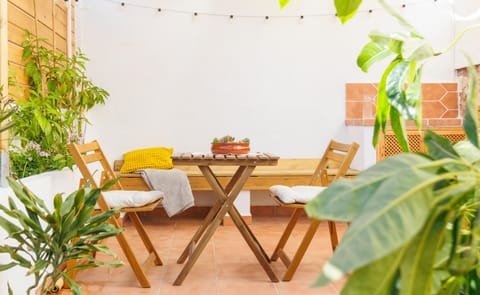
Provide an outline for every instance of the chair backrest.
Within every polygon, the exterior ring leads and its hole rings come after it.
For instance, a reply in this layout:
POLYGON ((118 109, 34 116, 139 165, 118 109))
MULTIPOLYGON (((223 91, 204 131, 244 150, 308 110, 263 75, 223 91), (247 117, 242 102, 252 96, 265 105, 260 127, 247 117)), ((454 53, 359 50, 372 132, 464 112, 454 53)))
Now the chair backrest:
MULTIPOLYGON (((97 188, 109 181, 115 179, 116 175, 107 160, 98 142, 96 140, 89 143, 82 144, 72 143, 68 144, 68 149, 81 173, 83 177, 83 181, 88 181, 92 187, 97 188)), ((102 195, 99 197, 98 204, 102 209, 107 210, 108 206, 102 195)), ((122 185, 117 181, 110 189, 123 190, 122 185)))
POLYGON ((331 140, 322 157, 310 181, 310 185, 316 185, 327 186, 331 182, 341 177, 345 176, 359 148, 359 144, 355 142, 348 144, 338 142, 334 140, 331 140))

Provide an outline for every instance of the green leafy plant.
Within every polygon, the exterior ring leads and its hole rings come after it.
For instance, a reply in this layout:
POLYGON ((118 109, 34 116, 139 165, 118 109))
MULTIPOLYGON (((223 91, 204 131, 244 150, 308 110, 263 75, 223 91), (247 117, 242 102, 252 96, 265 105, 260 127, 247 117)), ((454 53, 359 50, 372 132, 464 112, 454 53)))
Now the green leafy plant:
MULTIPOLYGON (((425 61, 441 54, 452 48, 465 32, 480 26, 473 25, 460 34, 445 50, 435 51, 425 38, 388 5, 382 0, 378 2, 401 24, 405 32, 387 34, 374 31, 369 36, 371 41, 364 46, 357 60, 357 65, 366 72, 372 64, 389 57, 394 57, 383 73, 379 84, 376 117, 373 140, 374 146, 389 122, 397 137, 404 153, 386 159, 362 172, 353 180, 339 180, 333 183, 306 206, 307 214, 312 218, 351 222, 333 256, 325 265, 315 287, 346 277, 347 281, 340 294, 368 295, 373 294, 480 294, 480 217, 479 213, 480 155, 477 122, 477 101, 478 89, 475 68, 469 67, 470 81, 464 119, 464 127, 468 140, 452 145, 449 140, 427 129, 424 139, 428 153, 410 153, 405 130, 405 120, 413 120, 419 127, 421 123, 421 75, 425 61)), ((338 16, 343 23, 355 15, 362 0, 334 0, 338 16)), ((285 5, 287 1, 280 1, 280 6, 285 5)))
POLYGON ((97 267, 102 265, 113 266, 121 266, 120 262, 103 262, 96 260, 92 253, 101 252, 114 256, 107 246, 97 243, 103 239, 117 235, 123 229, 117 229, 111 224, 106 221, 119 210, 110 210, 96 215, 92 215, 101 190, 107 188, 111 183, 100 189, 81 188, 63 199, 61 194, 55 195, 53 202, 53 210, 48 209, 44 201, 35 195, 21 182, 9 177, 8 182, 15 194, 16 198, 24 207, 19 207, 13 198, 9 197, 8 202, 8 207, 0 205, 0 225, 14 243, 0 245, 0 253, 10 254, 11 262, 0 266, 0 272, 18 266, 27 269, 27 275, 34 275, 34 284, 28 288, 27 294, 40 285, 41 295, 55 290, 57 283, 64 279, 69 283, 73 294, 82 294, 80 286, 69 276, 69 272, 82 269, 97 267), (83 263, 70 265, 66 262, 82 259, 83 263))
POLYGON ((236 143, 234 142, 243 143, 249 143, 250 141, 250 139, 248 138, 244 138, 240 140, 236 141, 235 138, 235 137, 228 135, 218 138, 216 136, 212 141, 212 143, 236 143))
POLYGON ((16 110, 16 108, 13 102, 13 99, 9 98, 10 97, 3 96, 3 85, 1 85, 0 88, 0 133, 1 133, 10 129, 13 127, 14 123, 11 119, 16 110))
POLYGON ((63 154, 58 154, 51 156, 50 153, 41 149, 40 145, 34 142, 28 142, 23 148, 12 145, 10 147, 9 155, 11 163, 11 168, 13 172, 17 177, 22 178, 31 175, 39 174, 40 173, 51 170, 60 169, 70 164, 65 163, 71 159, 65 157, 63 154))
POLYGON ((27 100, 17 102, 18 109, 12 117, 15 123, 13 135, 19 142, 10 153, 12 164, 12 172, 19 177, 29 176, 33 173, 48 171, 72 166, 73 162, 66 147, 69 142, 82 142, 84 135, 84 127, 88 122, 84 114, 96 105, 105 103, 108 94, 105 90, 94 85, 86 76, 85 62, 89 60, 80 51, 70 58, 61 52, 52 50, 42 45, 43 39, 35 38, 27 31, 26 39, 23 43, 23 54, 22 58, 26 66, 26 75, 29 79, 29 96, 27 100), (39 145, 41 150, 46 152, 49 156, 33 158, 41 161, 23 161, 31 151, 24 150, 31 143, 39 145))

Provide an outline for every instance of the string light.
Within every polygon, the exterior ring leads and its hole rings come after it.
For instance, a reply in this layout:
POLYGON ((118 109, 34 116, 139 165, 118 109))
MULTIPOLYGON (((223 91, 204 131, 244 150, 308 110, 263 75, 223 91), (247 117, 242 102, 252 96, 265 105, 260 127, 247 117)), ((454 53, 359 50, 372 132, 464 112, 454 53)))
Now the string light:
MULTIPOLYGON (((275 16, 267 15, 247 15, 219 13, 199 12, 191 10, 183 10, 167 8, 154 7, 135 3, 131 3, 126 1, 110 0, 102 0, 106 2, 118 3, 122 6, 127 6, 155 10, 159 12, 182 14, 187 14, 195 16, 201 16, 199 15, 218 17, 224 17, 232 19, 235 17, 238 18, 262 18, 266 20, 273 19, 299 18, 303 20, 303 19, 307 18, 328 17, 338 17, 337 13, 304 14, 298 15, 273 15, 275 16)), ((413 6, 433 1, 431 0, 418 0, 420 1, 408 3, 409 6, 413 6)), ((374 9, 370 8, 362 10, 360 8, 356 13, 365 13, 372 14, 374 11, 374 9)), ((404 3, 399 6, 402 8, 406 8, 407 4, 404 3)), ((479 13, 479 11, 473 14, 477 17, 479 13)), ((434 3, 439 1, 437 0, 433 0, 434 3)), ((463 18, 461 17, 457 16, 457 18, 463 18)), ((66 2, 71 0, 65 0, 66 2)), ((74 0, 77 2, 80 0, 74 0)))

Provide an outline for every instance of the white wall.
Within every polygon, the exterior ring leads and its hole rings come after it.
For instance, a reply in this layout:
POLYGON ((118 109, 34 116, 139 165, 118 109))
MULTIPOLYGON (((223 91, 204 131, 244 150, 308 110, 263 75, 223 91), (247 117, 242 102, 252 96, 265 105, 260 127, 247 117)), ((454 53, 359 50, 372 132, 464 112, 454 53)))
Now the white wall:
MULTIPOLYGON (((330 138, 347 141, 359 136, 363 139, 360 154, 361 169, 370 164, 373 148, 363 146, 363 142, 370 144, 363 133, 345 127, 345 83, 379 81, 383 66, 377 65, 366 75, 355 66, 356 55, 368 40, 367 33, 374 28, 390 31, 399 29, 394 20, 379 8, 376 1, 365 1, 359 14, 343 27, 334 16, 333 0, 294 0, 283 12, 279 11, 277 1, 235 0, 184 1, 164 0, 129 0, 124 7, 112 0, 81 0, 76 7, 77 45, 92 59, 87 67, 93 81, 108 90, 111 96, 106 105, 95 108, 90 114, 92 125, 88 127, 87 139, 99 138, 109 158, 120 158, 124 151, 149 146, 171 146, 177 151, 208 151, 212 137, 228 134, 252 139, 252 150, 273 152, 283 157, 319 157, 330 138), (306 14, 305 19, 293 18, 230 18, 203 15, 202 12, 223 14, 284 16, 306 14), (188 11, 198 11, 201 15, 180 14, 130 6, 129 3, 188 11), (313 14, 331 14, 318 17, 308 17, 313 14)), ((449 4, 445 1, 425 1, 402 8, 400 2, 395 5, 438 49, 445 47, 454 36, 454 27, 449 4)), ((454 81, 454 54, 450 53, 431 62, 425 67, 424 82, 454 81)))
MULTIPOLYGON (((480 24, 480 3, 476 0, 464 0, 460 1, 455 1, 453 8, 453 15, 455 19, 455 34, 459 35, 468 27, 476 24, 480 24)), ((474 63, 475 64, 480 64, 480 42, 478 42, 480 35, 480 28, 467 32, 455 47, 455 68, 461 68, 469 65, 468 64, 465 54, 469 55, 474 63)))

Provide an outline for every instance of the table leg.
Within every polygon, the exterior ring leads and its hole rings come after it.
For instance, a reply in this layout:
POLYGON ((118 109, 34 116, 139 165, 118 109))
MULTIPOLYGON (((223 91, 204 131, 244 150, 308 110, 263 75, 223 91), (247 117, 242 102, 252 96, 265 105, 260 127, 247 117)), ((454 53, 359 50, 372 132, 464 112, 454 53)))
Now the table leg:
POLYGON ((233 221, 249 246, 259 262, 269 277, 272 282, 277 282, 279 281, 272 269, 270 265, 270 260, 269 258, 260 244, 238 212, 235 207, 232 207, 229 213, 231 216, 233 221))
MULTIPOLYGON (((238 211, 233 204, 228 211, 237 227, 259 262, 262 266, 272 282, 278 282, 278 279, 269 265, 270 259, 261 245, 251 230, 245 222, 238 211)), ((222 188, 215 176, 210 169, 203 171, 202 172, 213 189, 219 199, 226 200, 235 199, 238 195, 239 192, 234 192, 233 189, 247 169, 251 169, 253 171, 254 167, 240 166, 226 187, 225 192, 222 188)))
MULTIPOLYGON (((259 250, 267 262, 270 263, 270 259, 266 252, 258 241, 248 225, 246 223, 241 216, 241 215, 235 207, 231 207, 236 213, 229 213, 230 215, 235 214, 239 216, 241 220, 242 226, 246 229, 256 245, 255 245, 259 250)), ((238 181, 238 179, 245 170, 247 166, 240 166, 237 170, 227 185, 226 184, 225 191, 221 194, 217 194, 217 197, 221 199, 225 199, 230 193, 234 184, 238 181)), ((217 188, 221 189, 221 185, 215 177, 211 180, 217 188)), ((237 225, 238 228, 241 225, 237 225)), ((241 232, 243 236, 243 234, 245 233, 241 232)), ((233 221, 233 216, 232 219, 233 221)))
POLYGON ((217 200, 214 205, 210 210, 208 214, 186 247, 180 256, 177 260, 177 263, 180 264, 184 262, 188 256, 192 245, 194 246, 202 236, 210 223, 211 223, 213 219, 220 209, 222 204, 221 200, 217 200))
MULTIPOLYGON (((222 204, 225 198, 224 196, 229 194, 232 190, 233 186, 238 180, 243 172, 244 172, 246 167, 242 166, 236 171, 232 178, 227 185, 225 191, 222 190, 222 194, 217 200, 210 210, 208 214, 204 220, 201 225, 183 251, 179 258, 177 259, 177 263, 181 264, 185 261, 189 254, 191 248, 195 246, 198 241, 204 233, 208 226, 211 222, 220 209, 222 204)), ((214 181, 216 182, 216 186, 221 188, 221 185, 214 176, 214 181)), ((211 171, 205 173, 213 174, 213 172, 211 171)))
POLYGON ((198 243, 192 253, 174 282, 174 285, 181 285, 183 281, 206 246, 223 219, 228 210, 233 206, 233 202, 248 178, 254 170, 254 166, 246 168, 236 180, 236 183, 232 185, 232 189, 230 193, 230 197, 225 196, 223 189, 210 168, 206 166, 199 166, 200 169, 212 186, 212 189, 219 195, 223 195, 225 198, 218 198, 222 203, 221 208, 216 213, 214 218, 212 219, 205 232, 201 237, 198 243))

